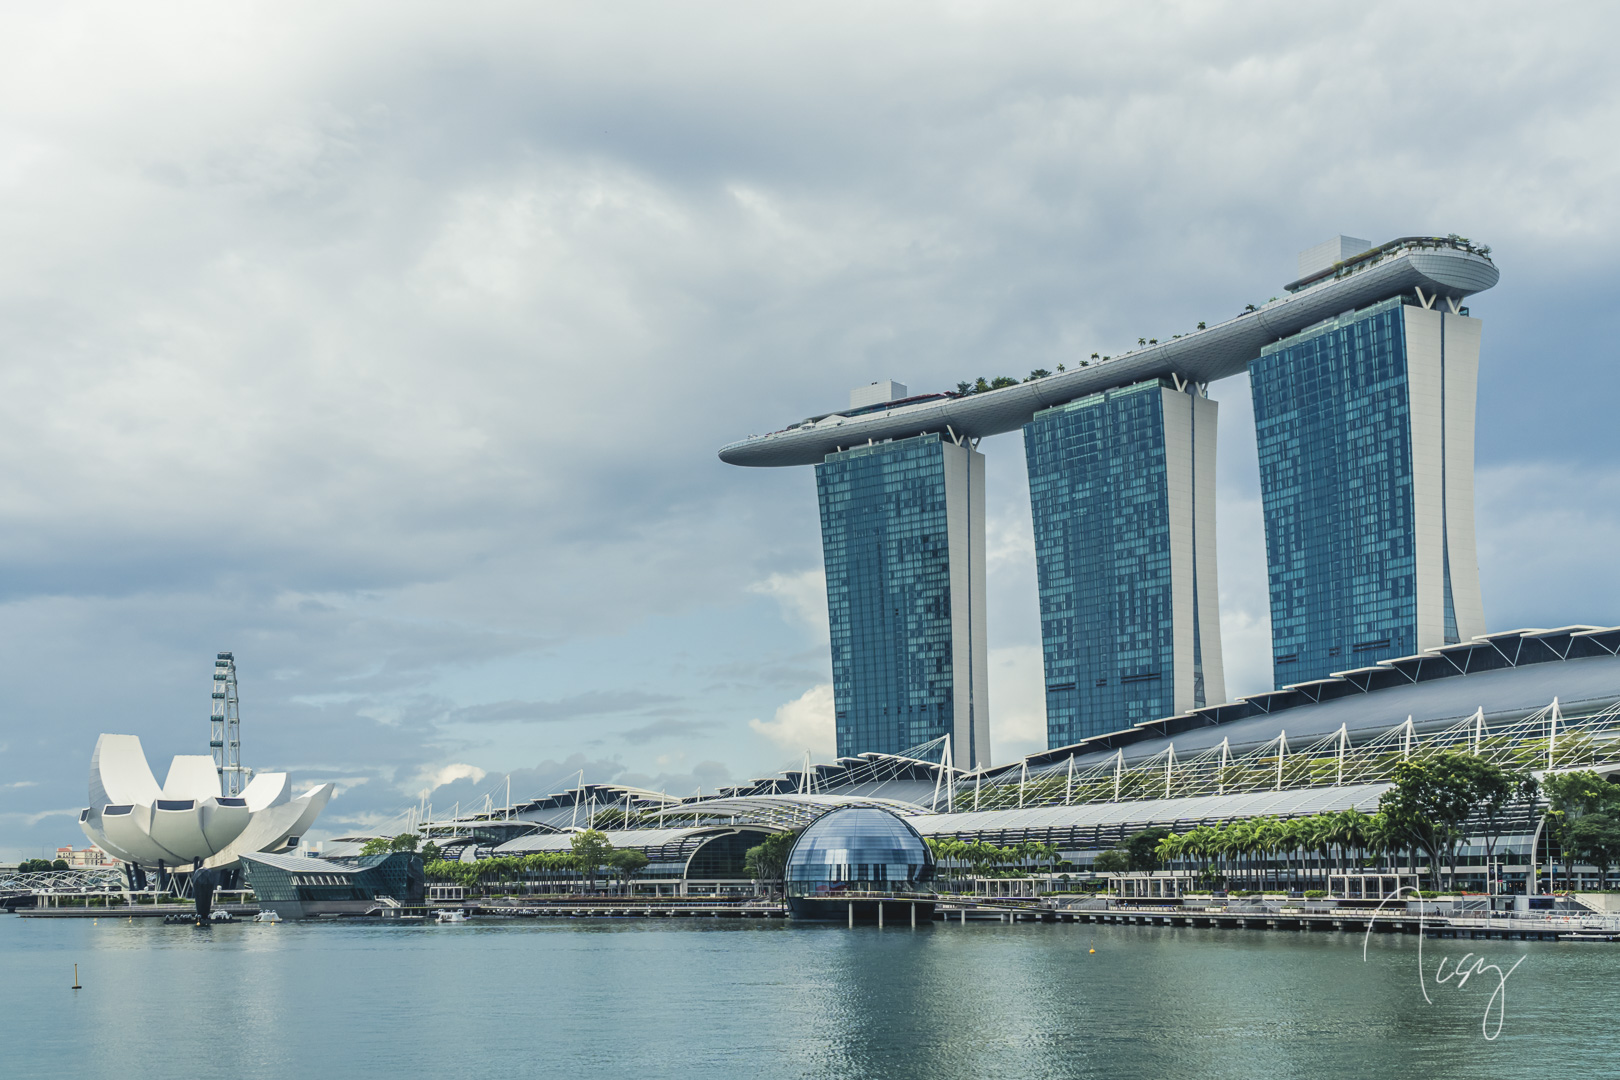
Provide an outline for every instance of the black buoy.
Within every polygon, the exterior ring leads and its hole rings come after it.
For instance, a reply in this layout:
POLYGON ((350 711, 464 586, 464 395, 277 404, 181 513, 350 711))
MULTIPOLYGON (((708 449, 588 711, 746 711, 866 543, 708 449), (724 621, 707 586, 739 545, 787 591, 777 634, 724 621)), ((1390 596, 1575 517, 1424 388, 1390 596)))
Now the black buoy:
POLYGON ((71 989, 78 990, 82 988, 80 984, 78 974, 77 965, 75 962, 74 969, 74 983, 71 989))

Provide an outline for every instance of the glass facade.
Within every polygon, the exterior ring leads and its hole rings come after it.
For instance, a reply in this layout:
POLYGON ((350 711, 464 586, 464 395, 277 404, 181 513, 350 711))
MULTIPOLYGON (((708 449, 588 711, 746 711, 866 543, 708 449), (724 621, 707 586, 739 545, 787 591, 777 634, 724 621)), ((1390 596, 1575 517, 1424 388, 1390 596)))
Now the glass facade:
POLYGON ((1039 413, 1024 428, 1041 613, 1049 747, 1057 747, 1220 700, 1225 686, 1220 671, 1213 531, 1213 473, 1214 405, 1194 389, 1154 380, 1082 398, 1039 413))
POLYGON ((956 762, 988 761, 988 726, 982 598, 983 563, 982 456, 931 434, 828 455, 816 469, 829 609, 838 755, 893 753, 951 734, 956 762))
POLYGON ((745 865, 747 850, 768 840, 771 833, 760 830, 743 830, 710 839, 694 852, 684 870, 684 876, 693 880, 746 879, 750 877, 745 865))
MULTIPOLYGON (((1434 407, 1424 407, 1428 362, 1410 355, 1409 308, 1397 297, 1270 345, 1250 366, 1267 541, 1275 686, 1282 687, 1415 652, 1458 636, 1449 554, 1444 543, 1444 476, 1439 352, 1434 355, 1434 407), (1433 635, 1421 635, 1420 570, 1424 544, 1419 524, 1433 520, 1433 635), (1426 485, 1422 462, 1432 456, 1437 481, 1426 485)), ((1418 309, 1410 314, 1439 325, 1440 313, 1418 309)), ((1470 484, 1472 400, 1468 404, 1470 484)))
POLYGON ((788 858, 785 875, 789 897, 831 897, 850 892, 913 892, 933 878, 934 860, 931 851, 912 825, 884 809, 853 807, 833 811, 819 818, 800 835, 788 858))
POLYGON ((362 908, 385 896, 406 904, 424 903, 425 878, 421 856, 409 852, 392 853, 327 860, 298 856, 246 855, 241 858, 245 876, 260 906, 275 910, 287 917, 301 917, 318 912, 362 908))

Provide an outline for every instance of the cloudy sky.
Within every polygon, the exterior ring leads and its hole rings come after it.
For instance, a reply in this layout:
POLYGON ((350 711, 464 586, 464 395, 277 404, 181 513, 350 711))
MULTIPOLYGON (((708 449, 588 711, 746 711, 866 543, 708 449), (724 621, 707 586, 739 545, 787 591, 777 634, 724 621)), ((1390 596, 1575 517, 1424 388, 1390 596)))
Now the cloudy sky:
MULTIPOLYGON (((1371 239, 1453 231, 1493 245, 1503 280, 1470 306, 1485 322, 1477 451, 1481 571, 1490 628, 1620 622, 1615 294, 1620 288, 1620 73, 1610 51, 1620 20, 1606 5, 1562 5, 1556 18, 1511 4, 823 3, 12 5, 0 19, 0 859, 83 842, 74 822, 97 732, 140 734, 160 774, 170 754, 205 752, 213 653, 232 648, 241 668, 246 763, 340 786, 322 821, 326 834, 378 828, 422 796, 441 807, 561 789, 578 771, 681 793, 771 772, 832 747, 830 679, 812 472, 724 467, 718 445, 843 403, 851 386, 890 376, 921 390, 1046 366, 1225 317, 1282 291, 1301 249, 1341 231, 1371 239)), ((998 761, 1044 745, 1034 574, 1021 442, 1016 433, 988 441, 993 738, 998 761)), ((1264 555, 1247 385, 1238 377, 1211 388, 1221 405, 1221 611, 1232 693, 1268 688, 1264 555)))

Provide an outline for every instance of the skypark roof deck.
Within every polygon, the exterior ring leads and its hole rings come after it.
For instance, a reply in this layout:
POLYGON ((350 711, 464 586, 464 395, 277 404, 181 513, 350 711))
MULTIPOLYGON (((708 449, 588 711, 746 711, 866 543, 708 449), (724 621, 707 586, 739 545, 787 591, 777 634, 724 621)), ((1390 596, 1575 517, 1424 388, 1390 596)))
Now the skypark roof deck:
POLYGON ((1074 369, 1001 389, 968 395, 924 395, 861 411, 826 414, 764 436, 753 436, 721 447, 719 457, 729 464, 760 467, 811 465, 839 449, 936 432, 959 441, 1010 432, 1031 420, 1037 411, 1112 388, 1165 376, 1201 384, 1242 373, 1265 346, 1329 319, 1393 296, 1420 292, 1424 304, 1458 306, 1464 298, 1492 287, 1500 276, 1486 249, 1457 238, 1406 237, 1394 240, 1287 285, 1288 295, 1206 329, 1074 369))

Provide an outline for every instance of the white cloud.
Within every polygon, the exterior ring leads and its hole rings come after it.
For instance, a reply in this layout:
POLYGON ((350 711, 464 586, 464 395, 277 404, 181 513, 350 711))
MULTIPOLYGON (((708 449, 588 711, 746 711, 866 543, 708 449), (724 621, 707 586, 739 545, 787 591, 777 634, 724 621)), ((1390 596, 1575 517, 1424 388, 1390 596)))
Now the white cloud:
POLYGON ((42 822, 53 818, 68 817, 77 818, 81 808, 70 808, 39 811, 28 813, 0 813, 0 820, 20 821, 28 827, 32 827, 42 822))
POLYGON ((988 657, 991 689, 991 744, 993 761, 1000 764, 1046 747, 1045 685, 1042 648, 1036 645, 990 649, 988 657))
POLYGON ((424 791, 430 794, 439 788, 461 780, 469 780, 475 783, 479 782, 488 774, 486 770, 466 763, 452 763, 437 768, 427 767, 417 774, 416 779, 400 787, 413 795, 424 791))
POLYGON ((808 750, 816 761, 830 761, 836 751, 835 707, 832 683, 813 686, 798 698, 777 708, 773 720, 768 722, 755 718, 748 722, 752 729, 787 750, 800 753, 808 750))
POLYGON ((1620 544, 1620 469, 1558 461, 1500 465, 1479 470, 1476 479, 1477 533, 1487 627, 1492 631, 1586 623, 1620 625, 1620 579, 1610 569, 1620 544))
POLYGON ((1031 513, 1026 499, 1021 499, 1006 513, 991 515, 986 522, 986 552, 987 574, 1010 570, 1027 570, 1028 576, 1033 580, 1035 561, 1035 548, 1031 513))
POLYGON ((818 568, 794 573, 773 573, 763 580, 752 583, 748 588, 750 592, 771 597, 778 602, 789 621, 815 630, 819 641, 826 642, 830 637, 825 570, 818 568))
MULTIPOLYGON (((234 646, 242 663, 247 755, 256 768, 330 753, 355 813, 391 813, 404 776, 435 783, 448 760, 513 764, 625 745, 624 769, 652 776, 672 742, 622 738, 662 723, 712 784, 718 759, 747 776, 778 743, 738 733, 826 671, 826 608, 810 470, 733 470, 713 460, 717 445, 840 405, 849 387, 890 375, 922 391, 1063 362, 1219 317, 1278 291, 1299 249, 1340 229, 1372 238, 1457 229, 1496 246, 1504 281, 1472 306, 1486 320, 1481 459, 1538 473, 1480 472, 1481 559, 1490 625, 1620 619, 1609 480, 1525 459, 1610 460, 1605 310, 1620 248, 1620 144, 1596 137, 1620 116, 1620 72, 1606 54, 1620 17, 1598 5, 1540 22, 1486 0, 1467 18, 1383 0, 1352 7, 1080 5, 762 8, 481 9, 463 20, 363 0, 330 13, 220 5, 174 20, 130 7, 11 6, 0 27, 0 648, 8 658, 5 774, 39 781, 39 789, 0 788, 0 813, 75 801, 98 723, 64 695, 87 643, 155 759, 199 750, 193 716, 215 649, 234 646), (672 699, 634 719, 579 714, 542 725, 457 723, 478 703, 588 701, 604 693, 672 699), (1407 43, 1440 35, 1449 47, 1414 64, 1407 43), (737 602, 750 586, 782 608, 737 602)), ((988 439, 995 758, 1041 743, 1035 585, 1018 435, 988 439)), ((1221 571, 1228 682, 1234 694, 1270 685, 1264 559, 1254 482, 1241 478, 1221 496, 1221 571)), ((1222 484, 1253 451, 1235 380, 1222 386, 1222 484)))

